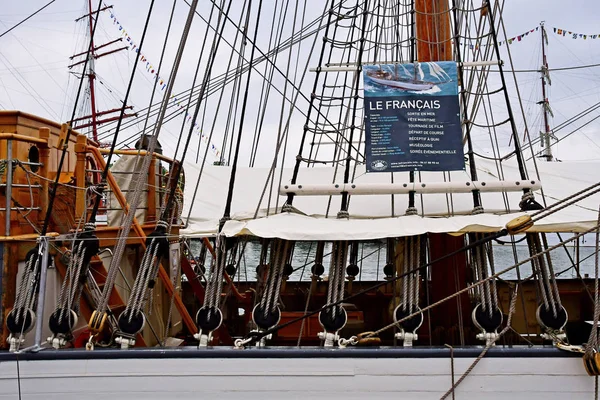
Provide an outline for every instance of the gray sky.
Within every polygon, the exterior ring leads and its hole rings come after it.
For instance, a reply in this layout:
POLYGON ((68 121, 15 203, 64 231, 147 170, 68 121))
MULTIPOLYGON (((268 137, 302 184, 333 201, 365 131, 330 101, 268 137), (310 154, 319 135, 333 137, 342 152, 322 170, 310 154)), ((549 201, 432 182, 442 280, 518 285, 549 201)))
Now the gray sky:
MULTIPOLYGON (((75 24, 73 20, 87 12, 87 0, 58 0, 42 12, 0 39, 0 109, 16 109, 40 115, 50 119, 64 121, 70 117, 77 80, 69 72, 70 56, 85 48, 85 24, 75 24)), ((559 1, 555 0, 536 0, 520 1, 510 0, 505 3, 504 17, 507 35, 513 37, 536 27, 544 19, 548 30, 549 42, 547 53, 550 69, 600 63, 600 39, 574 39, 554 34, 553 27, 588 35, 600 34, 598 23, 600 12, 596 1, 590 0, 559 1)), ((600 67, 594 68, 551 72, 552 85, 549 89, 549 97, 554 113, 550 126, 556 126, 569 117, 600 100, 600 67)), ((96 60, 98 96, 98 110, 118 107, 126 86, 134 59, 134 52, 124 51, 96 60)), ((600 119, 555 147, 557 157, 564 160, 599 159, 600 119)), ((149 27, 149 32, 143 52, 152 63, 158 64, 172 2, 168 0, 158 0, 149 27)), ((531 134, 540 130, 540 107, 536 104, 541 98, 539 73, 518 73, 519 86, 531 134)), ((135 42, 139 44, 149 0, 115 0, 113 11, 135 42)), ((187 89, 191 84, 206 25, 196 17, 176 84, 175 93, 187 89)), ((509 46, 516 69, 537 69, 540 64, 540 35, 536 32, 509 46)), ((47 0, 25 0, 19 2, 4 0, 0 11, 0 33, 45 4, 47 0)), ((140 109, 147 106, 152 88, 151 75, 140 65, 129 103, 140 109)), ((177 5, 174 26, 165 59, 167 70, 174 56, 178 39, 189 7, 180 0, 177 5)), ((97 45, 118 38, 120 34, 110 17, 110 13, 106 12, 101 16, 96 38, 97 45)), ((181 123, 181 118, 167 125, 161 135, 161 141, 167 153, 173 152, 181 123)), ((280 109, 265 117, 268 148, 272 149, 280 109)), ((261 80, 254 74, 249 113, 256 114, 261 80)), ((318 16, 323 6, 323 1, 308 0, 307 21, 318 16)), ((264 1, 263 19, 271 18, 274 1, 264 1)), ((295 116, 292 134, 300 136, 303 117, 295 116)), ((264 52, 268 46, 268 33, 260 31, 259 45, 264 52)), ((202 0, 198 12, 207 17, 210 9, 208 1, 202 0)), ((511 99, 514 107, 519 106, 511 77, 509 81, 511 99)), ((297 154, 298 142, 291 138, 287 155, 297 154)), ((227 52, 221 50, 217 63, 221 68, 227 63, 227 52)), ((212 141, 216 148, 221 148, 222 134, 217 134, 212 141)), ((195 157, 199 136, 192 144, 191 160, 195 157)), ((305 86, 307 96, 313 79, 310 75, 305 86)), ((508 56, 503 45, 502 57, 508 67, 508 56)), ((475 141, 480 151, 486 151, 485 144, 475 141)), ((253 134, 253 127, 244 127, 249 137, 253 134)), ((283 80, 273 80, 283 91, 283 80)), ((258 165, 268 165, 271 161, 264 158, 258 165)), ((226 33, 231 39, 236 31, 230 29, 226 33)), ((571 129, 565 128, 557 136, 567 134, 571 129)), ((215 157, 214 151, 209 151, 210 162, 215 157)), ((523 122, 518 117, 518 126, 522 130, 523 122)), ((306 103, 301 101, 301 106, 306 110, 306 103)), ((235 0, 234 4, 241 4, 242 0, 235 0)))

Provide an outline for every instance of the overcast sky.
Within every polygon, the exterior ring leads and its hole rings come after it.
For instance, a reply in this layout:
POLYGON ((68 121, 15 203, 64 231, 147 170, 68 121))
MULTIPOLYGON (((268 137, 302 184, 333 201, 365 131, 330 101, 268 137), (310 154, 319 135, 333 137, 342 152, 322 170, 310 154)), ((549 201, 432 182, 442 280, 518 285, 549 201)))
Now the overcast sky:
MULTIPOLYGON (((85 49, 85 24, 73 21, 87 12, 87 0, 57 0, 42 12, 0 39, 0 109, 16 109, 40 115, 53 120, 64 121, 69 119, 76 90, 77 78, 69 73, 70 56, 85 49)), ((600 34, 600 8, 595 0, 576 0, 572 1, 540 0, 517 1, 511 0, 505 3, 504 20, 508 37, 513 37, 535 28, 544 20, 548 31, 549 41, 547 55, 550 68, 556 68, 600 64, 600 39, 572 39, 572 35, 560 36, 553 32, 554 27, 587 35, 600 34)), ((548 94, 554 113, 550 126, 555 126, 584 109, 600 101, 600 67, 551 72, 552 84, 548 94)), ((135 57, 132 51, 123 51, 96 60, 98 110, 119 107, 135 57)), ((599 160, 600 118, 557 145, 554 151, 558 158, 565 160, 599 160)), ((172 0, 157 0, 143 52, 152 63, 158 64, 172 4, 172 0)), ((114 5, 113 12, 135 42, 139 44, 149 0, 116 0, 108 3, 114 5)), ((531 133, 535 134, 541 129, 540 108, 536 103, 541 99, 539 74, 518 72, 519 86, 531 133)), ((207 25, 199 19, 195 18, 174 92, 183 91, 191 85, 197 58, 207 25)), ((537 69, 541 63, 539 31, 509 46, 517 70, 537 69)), ((0 12, 0 32, 4 31, 45 4, 47 0, 32 0, 14 1, 4 0, 0 12)), ((140 65, 129 103, 139 110, 147 106, 152 88, 151 75, 140 65)), ((166 69, 170 68, 188 9, 185 2, 178 0, 173 29, 165 57, 166 69)), ((120 34, 110 17, 110 11, 101 15, 96 37, 96 46, 118 38, 120 34)), ((174 150, 181 119, 166 126, 160 140, 168 153, 174 150)), ((322 0, 308 0, 306 21, 316 18, 324 8, 322 0)), ((277 111, 265 119, 265 129, 273 135, 279 121, 277 111)), ((271 18, 274 1, 264 1, 263 20, 271 18)), ((208 18, 210 1, 201 0, 197 11, 208 18)), ((303 119, 297 115, 291 135, 300 135, 303 119)), ((266 53, 268 46, 268 33, 260 35, 259 45, 266 53)), ((293 156, 297 153, 297 143, 292 137, 287 153, 293 156)), ((228 52, 222 51, 216 64, 226 65, 228 52)), ((509 84, 514 108, 518 106, 514 85, 509 84)), ((214 137, 213 143, 217 149, 221 148, 223 136, 214 137)), ((195 158, 199 139, 195 136, 191 158, 195 158)), ((256 108, 258 92, 253 90, 250 97, 256 108)), ((508 68, 508 57, 504 45, 502 59, 508 68)), ((561 137, 572 129, 566 127, 556 135, 561 137)), ((215 151, 209 151, 209 162, 215 158, 215 151)), ((266 159, 257 164, 268 165, 271 161, 266 159)), ((228 34, 231 39, 235 31, 230 28, 228 34)), ((242 0, 234 0, 235 5, 241 5, 242 0)), ((299 104, 306 109, 306 103, 300 100, 299 104)), ((114 49, 121 45, 117 44, 107 48, 114 49)), ((309 76, 305 85, 312 84, 309 76)), ((487 151, 482 143, 480 151, 487 151)), ((519 130, 523 123, 519 117, 519 130)), ((596 111, 591 117, 599 115, 596 111)))

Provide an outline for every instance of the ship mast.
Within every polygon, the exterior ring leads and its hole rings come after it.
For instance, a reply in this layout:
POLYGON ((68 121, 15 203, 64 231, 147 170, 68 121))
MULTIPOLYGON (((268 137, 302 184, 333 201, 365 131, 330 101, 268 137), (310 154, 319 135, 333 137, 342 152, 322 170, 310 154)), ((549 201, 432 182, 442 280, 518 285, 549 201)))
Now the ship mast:
POLYGON ((90 92, 92 137, 96 141, 98 141, 97 130, 97 121, 95 100, 94 81, 95 77, 94 66, 94 60, 96 56, 94 45, 94 41, 92 28, 93 26, 92 5, 91 0, 88 0, 88 15, 89 23, 88 23, 90 34, 91 48, 88 73, 89 85, 90 92))
POLYGON ((543 150, 542 157, 546 159, 546 161, 552 161, 553 157, 550 142, 552 135, 549 125, 549 121, 548 114, 551 113, 548 99, 546 93, 546 80, 549 86, 551 83, 549 76, 548 65, 545 52, 545 43, 547 40, 547 36, 544 25, 544 20, 540 24, 542 40, 541 46, 542 50, 542 65, 540 70, 541 74, 542 100, 537 104, 541 104, 544 118, 544 131, 540 131, 540 137, 543 150))
MULTIPOLYGON (((95 82, 96 77, 95 68, 95 60, 104 56, 128 49, 127 45, 98 54, 97 50, 122 41, 122 37, 117 39, 103 44, 99 46, 95 46, 93 35, 94 16, 97 12, 92 10, 92 5, 91 0, 87 0, 88 14, 77 19, 76 22, 88 17, 91 45, 87 72, 83 73, 88 76, 89 84, 90 102, 91 114, 73 120, 74 128, 79 129, 90 127, 92 128, 90 138, 98 143, 98 135, 97 130, 98 126, 104 123, 116 120, 120 117, 116 116, 103 119, 98 119, 98 117, 120 111, 122 108, 116 108, 104 111, 97 111, 96 102, 95 82)), ((71 60, 82 55, 87 55, 87 50, 69 57, 71 60)), ((81 64, 84 64, 85 60, 82 60, 69 65, 69 69, 81 64)), ((104 11, 113 7, 112 5, 101 8, 99 11, 104 11)), ((123 118, 134 116, 137 114, 124 114, 123 118)), ((133 107, 123 104, 124 109, 130 109, 133 107)))

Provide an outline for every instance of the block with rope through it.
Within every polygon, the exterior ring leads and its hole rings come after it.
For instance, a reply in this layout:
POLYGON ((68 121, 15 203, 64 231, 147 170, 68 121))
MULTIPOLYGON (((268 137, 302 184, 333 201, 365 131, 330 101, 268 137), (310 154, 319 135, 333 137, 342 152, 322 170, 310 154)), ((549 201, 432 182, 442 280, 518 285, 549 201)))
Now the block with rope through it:
POLYGON ((510 235, 515 235, 526 231, 534 225, 534 223, 530 215, 523 215, 513 219, 506 224, 506 229, 510 235))

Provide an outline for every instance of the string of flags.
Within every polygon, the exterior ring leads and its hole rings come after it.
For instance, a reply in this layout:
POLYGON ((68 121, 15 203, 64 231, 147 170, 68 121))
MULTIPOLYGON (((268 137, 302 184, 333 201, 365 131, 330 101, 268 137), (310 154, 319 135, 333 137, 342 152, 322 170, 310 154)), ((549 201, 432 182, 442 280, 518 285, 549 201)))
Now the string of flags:
MULTIPOLYGON (((600 39, 600 34, 586 34, 569 31, 565 29, 554 27, 546 27, 546 32, 550 31, 560 36, 569 37, 573 39, 581 39, 585 40, 590 39, 600 39)), ((515 42, 521 42, 525 38, 531 34, 540 30, 540 26, 538 26, 533 29, 527 31, 521 34, 505 40, 497 42, 499 46, 506 45, 511 45, 515 42)), ((469 49, 476 49, 480 47, 485 47, 486 45, 469 44, 469 49)), ((547 37, 545 39, 547 42, 547 37)))
MULTIPOLYGON (((114 26, 120 31, 121 36, 125 39, 130 51, 135 52, 140 59, 140 61, 148 73, 154 76, 152 77, 157 83, 161 91, 164 91, 167 86, 167 80, 159 76, 158 70, 154 65, 144 54, 140 53, 138 46, 128 33, 111 9, 110 16, 114 26)), ((200 135, 201 139, 210 149, 216 158, 220 157, 221 153, 220 149, 212 143, 208 143, 209 139, 207 135, 202 132, 200 124, 198 122, 194 122, 193 128, 196 133, 200 135)), ((184 116, 187 125, 192 123, 192 115, 186 111, 186 100, 183 98, 179 98, 175 95, 172 94, 169 99, 170 103, 176 105, 180 110, 184 112, 184 116)))

